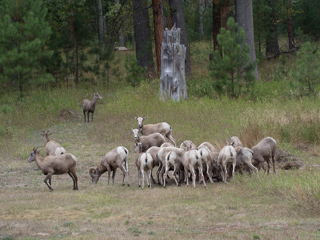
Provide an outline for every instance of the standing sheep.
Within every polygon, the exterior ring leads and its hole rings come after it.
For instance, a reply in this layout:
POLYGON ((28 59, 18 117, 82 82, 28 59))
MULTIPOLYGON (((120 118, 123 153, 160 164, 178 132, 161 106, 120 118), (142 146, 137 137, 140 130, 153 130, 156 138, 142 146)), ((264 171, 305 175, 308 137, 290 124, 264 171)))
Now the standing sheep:
POLYGON ((227 182, 226 181, 228 175, 227 168, 228 170, 228 166, 231 162, 233 168, 232 171, 232 177, 234 177, 234 173, 236 164, 236 160, 237 154, 233 146, 226 146, 222 148, 222 149, 219 153, 218 158, 218 162, 221 167, 221 173, 223 182, 227 182))
POLYGON ((155 146, 160 147, 166 140, 164 136, 162 134, 158 133, 153 133, 149 135, 143 136, 139 136, 139 130, 137 129, 132 129, 133 134, 134 136, 136 149, 137 147, 137 143, 140 142, 142 147, 142 152, 146 152, 150 147, 155 146))
POLYGON ((151 187, 151 177, 153 165, 153 159, 150 153, 139 153, 136 159, 136 161, 135 163, 137 167, 138 172, 138 176, 139 188, 141 185, 141 175, 142 177, 142 190, 144 187, 144 173, 146 170, 146 176, 148 187, 152 188, 151 187), (150 184, 149 182, 150 179, 150 184))
POLYGON ((51 192, 53 189, 51 183, 52 174, 53 175, 60 175, 66 173, 68 173, 71 178, 72 178, 73 182, 73 190, 78 190, 76 170, 77 161, 76 157, 69 153, 57 156, 50 156, 42 157, 40 154, 40 150, 35 149, 34 147, 28 159, 29 164, 30 163, 36 160, 36 164, 46 177, 44 180, 44 182, 48 187, 51 192), (48 182, 49 179, 49 184, 48 182))
POLYGON ((138 122, 138 128, 142 135, 148 135, 156 132, 160 133, 164 136, 171 140, 171 141, 176 147, 176 142, 174 138, 172 136, 172 129, 170 125, 168 123, 164 122, 155 124, 151 124, 143 125, 143 120, 145 120, 145 117, 135 117, 135 118, 138 122))
POLYGON ((182 161, 184 168, 184 176, 187 186, 189 185, 189 181, 188 172, 189 170, 192 176, 193 186, 195 188, 196 175, 195 170, 197 169, 199 170, 200 180, 201 178, 203 182, 205 187, 206 187, 206 185, 203 173, 202 159, 200 155, 198 150, 191 150, 184 153, 183 161, 182 161))
POLYGON ((83 112, 84 116, 84 120, 86 123, 86 114, 87 112, 87 117, 89 123, 89 115, 91 112, 92 118, 91 117, 93 123, 93 117, 95 109, 96 100, 100 100, 103 98, 97 93, 95 93, 92 100, 84 99, 82 103, 83 112))
POLYGON ((49 156, 49 155, 56 156, 61 155, 65 153, 66 153, 66 151, 60 144, 55 141, 49 139, 49 135, 53 134, 52 133, 50 130, 46 131, 42 130, 43 131, 39 134, 45 137, 44 138, 46 145, 45 147, 46 151, 46 155, 49 156))
POLYGON ((270 137, 266 137, 253 147, 251 148, 253 152, 253 162, 259 169, 263 164, 266 160, 268 167, 267 171, 269 175, 270 163, 272 160, 274 174, 275 172, 276 174, 275 165, 275 157, 276 149, 277 145, 276 140, 270 137))
MULTIPOLYGON (((128 170, 129 152, 125 147, 121 146, 120 146, 113 149, 106 153, 99 165, 96 168, 92 167, 90 168, 89 173, 92 178, 92 182, 97 183, 99 179, 99 178, 104 172, 108 171, 108 183, 109 185, 111 171, 112 173, 113 171, 112 180, 113 184, 114 184, 114 180, 117 168, 121 168, 120 169, 123 173, 123 178, 122 185, 125 185, 125 179, 126 173, 128 176, 128 170)), ((129 182, 128 185, 129 187, 129 182)))

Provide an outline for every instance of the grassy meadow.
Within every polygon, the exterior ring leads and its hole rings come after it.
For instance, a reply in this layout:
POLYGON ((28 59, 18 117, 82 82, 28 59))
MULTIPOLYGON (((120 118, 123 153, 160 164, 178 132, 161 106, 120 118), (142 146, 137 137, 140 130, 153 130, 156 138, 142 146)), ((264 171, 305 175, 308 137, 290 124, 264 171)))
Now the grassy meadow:
MULTIPOLYGON (((199 45, 193 53, 193 75, 188 90, 189 98, 179 103, 170 101, 159 101, 159 80, 155 79, 136 88, 116 85, 117 81, 122 82, 126 75, 122 62, 125 56, 134 52, 117 53, 113 69, 124 73, 119 77, 112 77, 108 87, 97 82, 94 86, 84 85, 76 87, 59 86, 54 88, 30 88, 22 100, 18 100, 18 92, 3 93, 0 98, 0 239, 192 239, 320 239, 320 159, 320 106, 318 98, 297 98, 291 96, 288 80, 281 74, 282 81, 269 75, 279 71, 280 62, 260 62, 259 67, 261 79, 255 86, 256 99, 241 97, 237 99, 200 97, 195 94, 208 77, 207 45, 199 45), (217 149, 221 149, 230 136, 238 136, 245 146, 251 147, 267 136, 273 137, 278 142, 278 149, 293 161, 304 161, 304 167, 298 170, 282 170, 278 164, 277 173, 268 175, 261 170, 258 177, 238 174, 227 183, 207 182, 207 187, 197 184, 195 189, 184 185, 176 187, 172 178, 166 188, 153 184, 151 189, 139 189, 135 163, 134 142, 131 128, 138 126, 134 116, 146 116, 145 123, 169 122, 173 129, 173 136, 179 145, 188 138, 198 145, 205 141, 211 142, 217 149), (39 146, 44 155, 44 140, 39 131, 48 129, 54 133, 50 136, 78 158, 77 168, 79 191, 72 191, 72 179, 67 175, 53 176, 52 183, 54 191, 50 193, 43 181, 45 177, 34 162, 28 165, 27 159, 33 147, 39 146), (120 145, 126 146, 130 153, 128 186, 121 186, 122 174, 118 169, 114 185, 107 185, 107 173, 103 174, 96 185, 92 184, 88 171, 90 167, 98 165, 106 152, 120 145), (96 90, 104 99, 97 101, 94 122, 84 123, 81 105, 83 98, 91 99, 96 90)), ((288 68, 294 66, 294 62, 289 60, 288 68)))

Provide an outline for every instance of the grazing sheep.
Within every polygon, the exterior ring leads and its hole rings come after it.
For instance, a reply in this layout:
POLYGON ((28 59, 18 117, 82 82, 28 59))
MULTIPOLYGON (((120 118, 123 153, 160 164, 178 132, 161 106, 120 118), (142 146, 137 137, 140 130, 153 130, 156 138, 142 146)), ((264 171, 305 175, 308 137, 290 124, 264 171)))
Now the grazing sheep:
POLYGON ((216 148, 209 142, 204 142, 200 144, 197 149, 200 150, 202 148, 207 148, 209 151, 214 152, 218 152, 216 148))
POLYGON ((93 117, 95 109, 96 100, 100 100, 103 98, 97 93, 95 93, 92 100, 84 99, 82 103, 83 112, 84 116, 84 120, 86 123, 86 114, 87 112, 87 117, 89 123, 89 115, 91 112, 92 118, 92 123, 93 121, 93 117))
POLYGON ((245 167, 249 170, 249 174, 251 175, 251 170, 256 171, 256 172, 258 176, 258 170, 257 168, 253 166, 252 161, 253 156, 253 152, 251 149, 244 147, 236 146, 235 149, 237 153, 236 167, 239 168, 240 172, 241 172, 242 168, 245 167))
POLYGON ((199 153, 198 150, 191 150, 186 152, 185 151, 182 163, 184 167, 184 175, 186 184, 189 185, 189 181, 188 172, 189 170, 192 176, 193 186, 195 189, 195 185, 196 175, 195 170, 197 169, 199 170, 200 180, 201 178, 205 187, 206 187, 205 179, 204 179, 202 163, 202 158, 199 153))
MULTIPOLYGON (((92 178, 92 182, 97 183, 99 179, 99 178, 104 172, 108 171, 108 183, 109 185, 111 171, 112 173, 113 171, 112 180, 113 184, 114 184, 114 180, 117 168, 121 168, 120 169, 123 173, 123 178, 122 185, 125 185, 125 182, 124 182, 126 174, 129 175, 128 170, 129 152, 125 147, 121 146, 120 146, 113 149, 106 153, 99 165, 96 168, 92 167, 90 168, 89 173, 92 178)), ((128 185, 129 187, 129 182, 128 185)))
POLYGON ((149 148, 153 146, 157 146, 160 147, 166 140, 164 136, 162 134, 158 133, 154 133, 149 135, 143 136, 139 136, 139 130, 137 129, 132 129, 132 133, 133 132, 136 145, 136 149, 137 147, 137 142, 140 142, 142 145, 142 152, 146 152, 149 148))
POLYGON ((235 147, 237 146, 244 147, 242 143, 238 137, 236 136, 234 136, 230 138, 228 142, 227 140, 228 145, 235 147))
POLYGON ((40 154, 40 150, 35 149, 34 147, 27 162, 31 163, 32 161, 36 161, 36 164, 46 177, 45 176, 44 182, 48 187, 51 192, 53 189, 51 183, 52 174, 53 175, 60 175, 66 173, 68 173, 71 178, 72 178, 73 182, 73 190, 78 190, 77 180, 78 180, 76 173, 77 158, 71 154, 69 153, 57 156, 50 156, 42 157, 40 154), (49 179, 49 183, 47 182, 49 179))
POLYGON ((138 128, 142 135, 148 135, 156 132, 160 133, 164 136, 171 140, 171 141, 176 147, 176 142, 174 138, 172 136, 172 129, 170 125, 168 123, 164 122, 155 124, 151 124, 143 125, 143 120, 145 120, 145 117, 135 117, 135 118, 138 122, 138 128))
POLYGON ((46 147, 46 155, 49 156, 49 155, 56 156, 61 155, 65 153, 66 153, 66 151, 60 144, 55 141, 49 139, 49 135, 53 134, 52 133, 50 130, 46 131, 42 130, 43 131, 39 134, 45 137, 44 138, 46 144, 45 149, 46 147))
POLYGON ((180 172, 184 171, 183 160, 184 155, 180 153, 182 153, 183 152, 175 151, 173 150, 168 153, 165 158, 165 165, 164 163, 165 168, 165 172, 163 177, 164 181, 163 183, 163 187, 166 187, 166 180, 168 173, 168 171, 172 169, 173 167, 173 173, 174 179, 178 187, 180 184, 180 172), (177 178, 176 174, 179 174, 179 179, 177 178))
POLYGON ((164 143, 159 147, 175 147, 172 143, 168 142, 166 142, 164 143))
MULTIPOLYGON (((150 148, 145 152, 148 153, 152 156, 153 162, 153 169, 155 166, 159 166, 157 172, 156 171, 157 177, 157 182, 160 186, 160 181, 159 176, 160 170, 162 167, 161 160, 160 162, 157 156, 158 153, 160 149, 160 147, 158 147, 154 146, 150 148)), ((151 177, 154 184, 156 183, 152 175, 152 170, 151 172, 151 177)))
POLYGON ((146 177, 148 186, 149 187, 151 188, 151 180, 149 184, 149 178, 151 178, 152 171, 153 165, 153 160, 151 154, 147 153, 141 153, 137 155, 136 162, 135 161, 138 171, 138 176, 139 188, 141 184, 140 185, 141 176, 142 174, 142 190, 144 187, 144 171, 148 172, 147 173, 146 177))
POLYGON ((232 176, 233 178, 236 164, 236 160, 237 154, 233 146, 226 146, 222 148, 222 149, 219 153, 218 158, 218 162, 221 167, 221 173, 223 182, 227 182, 226 181, 228 175, 227 171, 229 163, 232 163, 233 168, 232 172, 232 176))
POLYGON ((197 148, 195 144, 190 140, 185 140, 182 144, 181 142, 180 148, 186 151, 192 150, 196 150, 197 148))
POLYGON ((276 140, 270 137, 266 137, 253 147, 251 149, 253 152, 253 163, 260 171, 261 166, 263 166, 264 161, 266 161, 268 166, 268 170, 267 171, 269 175, 270 163, 272 160, 274 174, 275 172, 276 174, 275 165, 275 157, 276 149, 277 145, 276 140))
MULTIPOLYGON (((174 147, 163 147, 165 148, 160 148, 159 152, 157 153, 157 157, 160 162, 159 165, 160 163, 162 167, 158 169, 161 181, 162 181, 162 184, 164 184, 164 174, 166 170, 166 155, 170 152, 175 152, 175 153, 179 158, 182 161, 183 156, 185 151, 182 149, 174 147)), ((176 172, 177 174, 179 169, 174 173, 174 176, 176 172)), ((167 170, 169 171, 171 168, 167 170)), ((180 182, 180 177, 179 180, 180 182)), ((182 169, 183 171, 183 168, 182 169)))

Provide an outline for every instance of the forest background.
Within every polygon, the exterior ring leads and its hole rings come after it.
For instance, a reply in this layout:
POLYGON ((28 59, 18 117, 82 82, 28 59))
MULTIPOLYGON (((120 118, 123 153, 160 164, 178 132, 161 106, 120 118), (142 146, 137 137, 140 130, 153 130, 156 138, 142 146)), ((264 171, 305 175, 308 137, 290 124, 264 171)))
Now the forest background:
POLYGON ((84 1, 62 0, 1 0, 0 5, 0 189, 0 239, 98 239, 107 236, 111 239, 134 237, 146 239, 160 239, 167 238, 186 239, 195 237, 225 239, 290 239, 294 238, 313 239, 320 237, 319 213, 320 209, 319 166, 320 148, 319 73, 320 1, 269 0, 235 1, 186 0, 182 1, 140 0, 88 0, 84 1), (252 147, 267 135, 276 138, 279 151, 286 160, 302 163, 302 169, 287 171, 277 164, 277 174, 266 175, 261 171, 258 178, 239 174, 227 184, 218 183, 208 184, 207 190, 198 184, 196 189, 174 186, 173 182, 165 189, 152 184, 152 189, 138 190, 133 137, 130 129, 136 125, 134 117, 144 114, 147 123, 168 122, 173 128, 173 135, 179 144, 188 138, 198 145, 205 141, 211 142, 217 149, 221 149, 229 137, 237 135, 246 147, 252 147), (181 38, 189 53, 186 60, 187 86, 188 98, 180 102, 159 100, 159 48, 164 27, 171 28, 174 24, 183 30, 181 38), (43 181, 44 177, 33 164, 27 164, 27 159, 33 147, 41 146, 44 154, 44 144, 39 132, 48 129, 54 131, 52 138, 78 157, 79 192, 72 192, 70 176, 53 176, 54 191, 50 195, 43 181), (127 147, 130 153, 130 187, 120 188, 121 174, 117 173, 115 185, 107 185, 104 175, 94 187, 88 172, 90 167, 97 166, 106 152, 119 145, 127 147), (104 98, 96 104, 94 123, 84 123, 81 105, 83 98, 91 99, 95 91, 104 98))

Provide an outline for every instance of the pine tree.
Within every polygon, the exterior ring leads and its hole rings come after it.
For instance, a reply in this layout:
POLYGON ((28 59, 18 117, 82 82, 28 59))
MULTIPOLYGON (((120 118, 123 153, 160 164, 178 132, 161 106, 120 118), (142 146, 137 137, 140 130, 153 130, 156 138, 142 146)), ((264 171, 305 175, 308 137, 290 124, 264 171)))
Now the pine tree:
POLYGON ((50 59, 51 53, 52 52, 44 50, 45 42, 49 39, 51 32, 49 25, 45 20, 46 10, 43 6, 42 1, 38 0, 3 0, 0 4, 0 68, 2 73, 0 76, 0 83, 11 83, 11 85, 18 86, 20 91, 20 97, 22 97, 24 87, 29 83, 44 83, 55 80, 50 74, 46 74, 45 64, 44 63, 50 59))
POLYGON ((316 87, 320 84, 320 79, 319 81, 320 74, 320 70, 318 62, 319 62, 320 56, 319 52, 317 50, 317 46, 312 44, 310 42, 306 42, 306 44, 298 51, 297 56, 297 68, 293 72, 293 77, 296 81, 297 86, 298 90, 301 95, 307 94, 310 95, 315 92, 316 87))
POLYGON ((246 36, 243 28, 239 27, 237 32, 237 24, 234 19, 230 17, 227 23, 227 30, 222 27, 218 36, 219 49, 215 50, 213 62, 212 60, 209 66, 210 74, 213 79, 213 87, 218 94, 227 94, 231 97, 237 97, 246 92, 252 89, 254 82, 254 74, 255 62, 250 63, 249 46, 245 42, 246 36), (222 57, 220 54, 221 51, 222 57))

